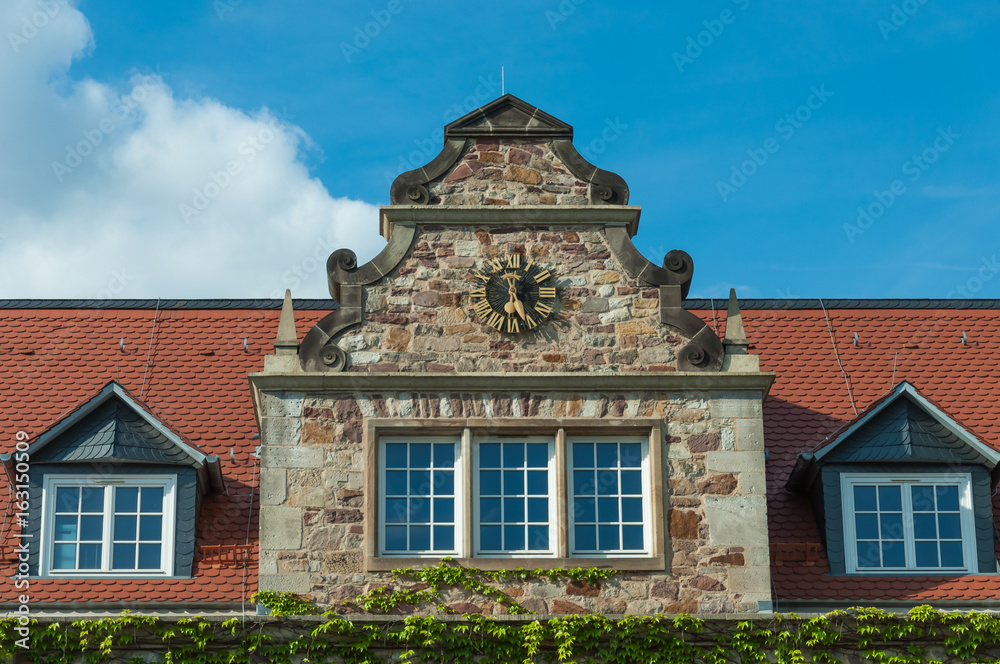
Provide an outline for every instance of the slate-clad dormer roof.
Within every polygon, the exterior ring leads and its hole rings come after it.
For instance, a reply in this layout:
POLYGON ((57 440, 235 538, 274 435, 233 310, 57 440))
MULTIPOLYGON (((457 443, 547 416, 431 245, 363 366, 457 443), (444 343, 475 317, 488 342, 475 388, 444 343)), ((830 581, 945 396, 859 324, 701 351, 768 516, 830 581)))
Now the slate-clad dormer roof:
MULTIPOLYGON (((218 457, 205 455, 187 442, 156 417, 117 382, 109 382, 99 393, 43 432, 28 449, 33 464, 44 464, 113 461, 121 463, 138 463, 192 466, 198 470, 201 491, 224 491, 218 457)), ((10 455, 1 455, 0 459, 6 464, 11 463, 10 455)))

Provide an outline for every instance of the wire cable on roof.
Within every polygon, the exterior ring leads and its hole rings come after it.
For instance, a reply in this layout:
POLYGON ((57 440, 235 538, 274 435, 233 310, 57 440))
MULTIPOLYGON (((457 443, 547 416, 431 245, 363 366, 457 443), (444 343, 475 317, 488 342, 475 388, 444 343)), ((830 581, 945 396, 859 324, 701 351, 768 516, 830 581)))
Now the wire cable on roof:
POLYGON ((819 299, 819 303, 823 311, 826 321, 831 341, 837 362, 843 375, 854 414, 857 415, 858 411, 854 400, 848 375, 842 363, 837 349, 831 322, 829 316, 823 303, 822 299, 819 299))
POLYGON ((160 301, 157 297, 157 305, 154 313, 154 317, 147 354, 142 383, 139 396, 142 400, 147 375, 156 327, 160 301))
POLYGON ((711 306, 713 326, 713 330, 717 337, 718 335, 718 329, 716 319, 716 314, 714 304, 714 298, 710 298, 711 306))

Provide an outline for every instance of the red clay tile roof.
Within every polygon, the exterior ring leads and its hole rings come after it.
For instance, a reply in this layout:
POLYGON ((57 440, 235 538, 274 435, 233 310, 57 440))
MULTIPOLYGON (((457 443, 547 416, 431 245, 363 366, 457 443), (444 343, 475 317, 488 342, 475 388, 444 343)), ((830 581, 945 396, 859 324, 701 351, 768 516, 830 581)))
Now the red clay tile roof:
MULTIPOLYGON (((154 311, 150 302, 136 303, 142 309, 0 309, 0 451, 11 451, 18 429, 35 436, 114 379, 143 399, 157 416, 206 453, 220 456, 230 495, 208 497, 198 525, 198 545, 244 544, 250 517, 250 540, 257 541, 256 496, 252 515, 249 511, 256 429, 245 374, 262 369, 262 356, 270 353, 279 315, 278 303, 220 302, 212 309, 189 308, 183 301, 161 311, 147 369, 146 360, 154 311), (229 461, 229 448, 235 448, 236 461, 229 461), (125 353, 119 350, 120 339, 125 338, 125 353), (248 338, 249 352, 243 351, 243 339, 248 338)), ((997 333, 1000 310, 931 308, 918 301, 909 309, 888 301, 885 308, 829 309, 839 352, 859 411, 901 380, 908 380, 939 407, 990 446, 1000 450, 1000 344, 997 333), (968 345, 959 342, 963 330, 968 334, 968 345)), ((802 496, 785 491, 784 484, 799 452, 810 450, 855 416, 844 378, 835 358, 823 310, 798 308, 747 309, 743 313, 745 328, 764 369, 778 373, 764 409, 768 460, 768 504, 771 541, 776 548, 822 541, 811 507, 802 496)), ((777 599, 881 600, 992 599, 1000 596, 1000 577, 830 577, 822 547, 800 547, 800 561, 772 564, 777 599)), ((238 602, 256 589, 256 561, 244 569, 210 567, 196 559, 193 580, 33 580, 33 599, 40 601, 147 601, 238 602)), ((300 339, 322 314, 297 315, 300 339)), ((724 331, 724 309, 716 314, 718 332, 724 331)), ((1 562, 0 575, 13 573, 8 561, 1 562)), ((706 309, 695 312, 712 324, 712 312, 706 309)), ((327 309, 326 305, 311 303, 310 309, 327 309)), ((995 500, 995 514, 1000 514, 1000 500, 995 500)))
MULTIPOLYGON (((993 309, 860 309, 828 309, 839 355, 850 382, 850 393, 838 365, 823 310, 744 310, 743 317, 746 333, 760 359, 761 369, 778 373, 764 408, 765 438, 768 451, 768 514, 772 546, 779 548, 790 543, 821 543, 819 527, 808 499, 783 488, 799 452, 812 449, 855 417, 851 394, 859 412, 903 380, 909 381, 928 399, 989 446, 1000 450, 1000 311, 993 309), (967 335, 967 345, 960 343, 963 330, 967 335), (855 332, 859 338, 858 347, 852 343, 855 332)), ((883 600, 997 599, 1000 595, 1000 576, 926 577, 831 577, 825 553, 813 562, 773 562, 773 579, 776 599, 883 600)), ((994 515, 1000 515, 1000 499, 994 499, 994 515)), ((697 312, 711 322, 711 312, 697 312)), ((720 333, 724 327, 724 315, 719 321, 720 333)))
MULTIPOLYGON (((212 545, 240 545, 257 540, 257 469, 251 456, 258 442, 246 374, 262 369, 264 355, 270 353, 280 311, 275 308, 214 309, 161 309, 150 348, 154 309, 0 309, 0 451, 12 452, 16 431, 24 430, 33 438, 91 398, 111 380, 116 380, 143 402, 154 415, 207 455, 218 455, 229 494, 206 496, 199 518, 192 580, 32 580, 30 588, 33 602, 239 602, 256 590, 257 570, 255 554, 247 568, 202 563, 201 547, 212 545), (251 490, 255 493, 251 513, 251 490), (124 353, 118 346, 125 339, 124 353), (246 337, 249 351, 242 348, 246 337)), ((300 333, 302 337, 318 316, 301 316, 300 333)), ((0 575, 10 576, 14 570, 7 555, 0 563, 0 575)), ((7 515, 7 490, 1 491, 0 510, 7 515)), ((1 538, 8 540, 11 516, 1 538)))

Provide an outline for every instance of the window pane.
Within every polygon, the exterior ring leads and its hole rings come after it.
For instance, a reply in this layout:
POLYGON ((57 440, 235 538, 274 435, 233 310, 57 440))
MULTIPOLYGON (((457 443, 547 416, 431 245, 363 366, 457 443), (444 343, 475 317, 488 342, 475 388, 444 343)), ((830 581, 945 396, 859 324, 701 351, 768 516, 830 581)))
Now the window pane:
POLYGON ((434 471, 433 475, 434 481, 434 491, 435 495, 454 495, 454 471, 434 471))
POLYGON ((578 524, 575 528, 575 545, 576 549, 586 551, 596 550, 596 526, 590 525, 583 526, 578 524))
POLYGON ((882 558, 884 567, 905 567, 905 555, 903 542, 899 541, 897 542, 882 542, 882 558))
POLYGON ((59 516, 55 517, 54 538, 57 541, 75 541, 77 538, 77 516, 73 515, 59 516))
POLYGON ((901 496, 901 491, 899 486, 878 486, 879 511, 901 511, 902 507, 901 496))
POLYGON ((625 550, 641 550, 644 548, 643 535, 643 526, 622 526, 622 539, 623 537, 622 548, 625 550))
POLYGON ((76 544, 56 544, 54 547, 52 569, 75 569, 76 565, 76 544))
POLYGON ((410 479, 410 484, 409 491, 410 495, 421 496, 429 496, 431 491, 431 473, 427 470, 420 470, 416 471, 410 471, 409 475, 410 479))
POLYGON ((855 516, 856 534, 857 539, 873 539, 878 537, 878 516, 875 514, 858 514, 855 516))
POLYGON ((643 522, 642 505, 642 498, 623 498, 621 502, 622 514, 622 522, 643 522))
POLYGON ((939 567, 938 557, 937 542, 915 542, 916 564, 917 567, 939 567))
POLYGON ((123 516, 117 514, 114 518, 114 529, 113 538, 117 541, 135 541, 137 532, 137 517, 129 515, 123 516))
POLYGON ((503 467, 508 468, 516 468, 524 466, 524 445, 521 443, 503 443, 503 467))
POLYGON ((900 539, 903 537, 902 514, 883 514, 880 514, 880 535, 881 539, 900 539))
POLYGON ((162 537, 162 516, 141 516, 139 526, 139 539, 145 541, 159 541, 162 537))
POLYGON ((501 526, 487 526, 485 525, 480 527, 480 545, 482 550, 487 551, 499 551, 502 547, 501 526))
POLYGON ((524 498, 506 498, 503 500, 504 508, 503 519, 505 523, 520 522, 524 522, 525 512, 524 498))
POLYGON ((431 503, 429 499, 423 498, 411 498, 409 501, 409 522, 414 523, 425 524, 431 522, 431 503))
POLYGON ((385 517, 386 523, 406 523, 407 509, 407 500, 404 498, 387 498, 385 502, 386 506, 386 512, 385 517))
POLYGON ((79 507, 79 489, 75 488, 59 487, 56 492, 56 504, 58 512, 77 512, 79 507))
POLYGON ((585 494, 593 494, 595 491, 594 471, 583 471, 575 470, 573 474, 574 476, 574 493, 578 495, 585 494))
POLYGON ((963 549, 962 542, 940 542, 941 562, 942 567, 961 567, 964 565, 963 554, 963 549))
POLYGON ((161 546, 158 544, 138 544, 138 569, 159 569, 161 564, 161 546))
POLYGON ((547 550, 549 547, 549 531, 548 526, 528 526, 528 533, 527 550, 547 550))
POLYGON ((407 549, 406 532, 406 526, 385 526, 386 537, 385 548, 388 551, 403 551, 407 549))
POLYGON ((431 464, 431 444, 422 444, 412 443, 410 446, 410 468, 419 468, 421 469, 430 468, 431 464))
POLYGON ((386 455, 385 468, 407 468, 407 444, 390 443, 386 445, 386 455))
POLYGON ((454 444, 435 444, 433 448, 434 464, 434 468, 454 468, 454 444))
POLYGON ((642 495, 641 471, 621 471, 621 493, 624 495, 642 495))
POLYGON ((101 554, 102 544, 81 544, 79 547, 79 564, 78 569, 99 569, 101 562, 101 554))
POLYGON ((546 468, 548 464, 549 450, 548 444, 544 443, 533 443, 526 445, 527 451, 527 467, 532 468, 546 468))
POLYGON ((933 514, 915 514, 913 519, 914 527, 914 535, 915 539, 936 539, 937 537, 935 518, 933 514))
POLYGON ((80 521, 80 541, 101 541, 103 538, 103 516, 81 516, 80 521))
POLYGON ((504 526, 504 549, 511 551, 525 550, 525 526, 517 525, 515 526, 504 526))
POLYGON ((155 513, 162 512, 163 496, 163 488, 143 487, 140 494, 141 502, 141 511, 145 513, 155 513))
POLYGON ((911 498, 914 511, 931 512, 935 510, 934 495, 934 491, 932 486, 923 486, 915 485, 911 487, 911 498))
POLYGON ((503 486, 504 494, 524 494, 524 475, 523 471, 504 471, 503 476, 503 486))
POLYGON ((112 569, 135 569, 136 544, 116 544, 113 546, 112 561, 112 569))
POLYGON ((480 493, 483 495, 501 495, 501 473, 498 471, 482 471, 480 474, 480 493))
POLYGON ((115 489, 115 499, 114 508, 116 513, 136 513, 138 510, 138 501, 139 489, 136 487, 119 487, 115 489))
POLYGON ((609 495, 618 494, 618 472, 613 470, 600 471, 600 469, 597 474, 597 486, 599 495, 609 495))
POLYGON ((621 468, 639 468, 641 465, 641 444, 637 443, 624 443, 620 445, 621 468))
POLYGON ((502 520, 501 505, 501 499, 497 498, 480 498, 480 520, 485 523, 498 523, 502 520))
POLYGON ((430 549, 430 526, 410 526, 410 550, 417 551, 425 551, 430 549))
POLYGON ((454 549, 454 526, 436 526, 433 528, 434 538, 434 548, 438 550, 450 550, 454 549))
POLYGON ((613 468, 618 466, 618 452, 616 443, 598 443, 596 446, 596 460, 598 468, 613 468))
POLYGON ((104 496, 104 488, 89 488, 85 487, 81 489, 81 512, 90 513, 98 513, 103 512, 104 496))
POLYGON ((454 521, 454 499, 448 498, 436 498, 434 501, 434 518, 435 522, 446 523, 454 521))
POLYGON ((548 500, 543 498, 532 498, 528 500, 528 521, 537 523, 540 522, 548 522, 548 500))
POLYGON ((858 541, 857 548, 858 568, 865 568, 880 567, 879 545, 878 542, 868 541, 858 541))
POLYGON ((573 448, 573 460, 574 468, 594 468, 594 445, 589 443, 574 443, 573 448))
POLYGON ((548 486, 548 471, 529 471, 527 474, 527 480, 528 494, 533 495, 547 495, 549 491, 548 486))
POLYGON ((407 491, 407 473, 404 471, 386 471, 386 495, 406 495, 407 491))
POLYGON ((596 521, 596 502, 594 498, 574 498, 574 520, 578 522, 589 522, 591 523, 596 521))
POLYGON ((856 511, 876 511, 877 507, 876 498, 876 489, 872 486, 854 486, 854 506, 856 511))
POLYGON ((961 531, 960 518, 958 514, 938 514, 939 537, 942 539, 962 539, 961 531))
POLYGON ((617 498, 600 498, 598 501, 598 521, 603 522, 617 522, 619 519, 619 506, 617 498))
POLYGON ((958 487, 954 486, 935 486, 937 501, 937 509, 940 511, 959 511, 959 505, 958 487))
POLYGON ((480 468, 501 468, 500 457, 500 444, 494 443, 488 444, 483 444, 479 446, 480 458, 480 468))
POLYGON ((619 526, 604 526, 598 526, 599 542, 599 548, 602 550, 618 550, 620 547, 619 530, 619 526))

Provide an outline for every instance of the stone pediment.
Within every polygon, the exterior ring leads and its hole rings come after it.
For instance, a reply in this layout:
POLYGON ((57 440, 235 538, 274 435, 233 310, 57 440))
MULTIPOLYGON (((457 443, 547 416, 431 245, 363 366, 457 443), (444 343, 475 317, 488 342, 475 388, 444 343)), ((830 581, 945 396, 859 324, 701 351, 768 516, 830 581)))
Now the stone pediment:
POLYGON ((490 137, 494 138, 551 137, 573 138, 573 127, 514 96, 508 94, 458 119, 445 127, 445 138, 490 137))

